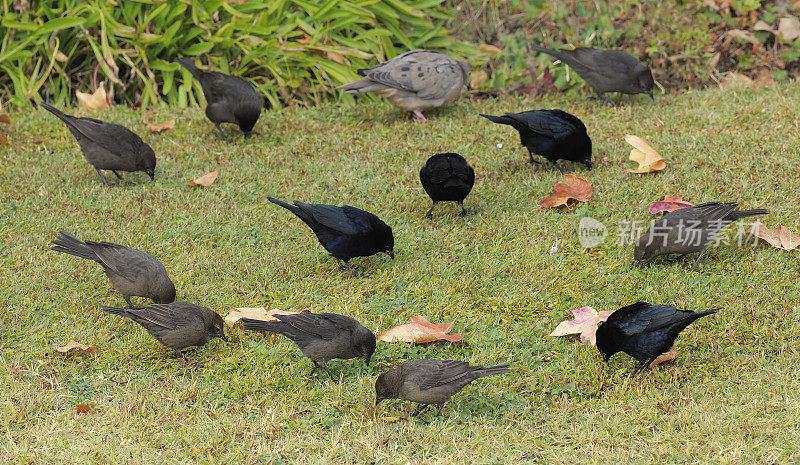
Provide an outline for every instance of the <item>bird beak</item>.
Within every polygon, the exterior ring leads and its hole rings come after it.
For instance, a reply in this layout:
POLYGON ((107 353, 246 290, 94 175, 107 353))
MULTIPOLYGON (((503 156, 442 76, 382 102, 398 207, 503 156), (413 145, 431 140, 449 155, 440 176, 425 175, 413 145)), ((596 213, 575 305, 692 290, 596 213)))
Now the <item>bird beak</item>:
POLYGON ((390 257, 390 258, 394 260, 395 256, 394 251, 392 250, 386 252, 390 257))
POLYGON ((146 173, 148 174, 152 182, 153 180, 154 182, 154 172, 150 172, 146 173))

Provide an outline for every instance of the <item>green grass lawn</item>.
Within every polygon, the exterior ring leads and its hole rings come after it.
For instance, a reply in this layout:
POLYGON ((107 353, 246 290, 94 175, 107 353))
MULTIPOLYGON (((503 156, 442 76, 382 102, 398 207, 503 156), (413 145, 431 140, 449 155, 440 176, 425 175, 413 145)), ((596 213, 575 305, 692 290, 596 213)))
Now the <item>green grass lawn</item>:
POLYGON ((177 118, 175 130, 147 135, 139 113, 119 105, 96 116, 128 126, 153 146, 159 158, 154 183, 141 173, 126 176, 121 188, 104 188, 62 123, 44 110, 15 111, 11 146, 0 147, 1 320, 0 325, 0 461, 13 464, 110 463, 326 463, 666 463, 778 464, 800 461, 800 400, 798 252, 730 245, 712 249, 692 272, 689 261, 633 269, 632 246, 617 244, 617 225, 624 220, 649 221, 648 205, 668 194, 680 194, 694 203, 715 200, 741 202, 742 208, 768 207, 765 224, 799 230, 800 189, 797 110, 800 106, 800 86, 787 84, 768 88, 697 91, 678 96, 629 97, 616 109, 583 97, 462 101, 432 114, 429 123, 413 121, 385 103, 264 112, 255 138, 224 144, 200 110, 157 109, 154 121, 177 118), (217 339, 190 354, 205 366, 186 369, 135 323, 100 312, 99 305, 125 305, 96 264, 48 251, 50 242, 62 228, 84 239, 106 240, 146 250, 163 261, 178 289, 178 298, 207 306, 224 315, 233 307, 249 306, 344 313, 378 332, 420 314, 437 323, 456 320, 456 332, 464 332, 464 343, 417 345, 379 343, 370 368, 357 360, 330 363, 339 385, 322 376, 308 379, 311 364, 288 339, 233 330, 228 345, 217 339), (677 340, 678 358, 631 382, 625 378, 635 362, 622 353, 605 366, 595 348, 572 339, 546 336, 575 307, 612 310, 641 299, 696 311, 720 306, 721 312, 692 324, 677 340), (591 201, 572 210, 543 210, 538 203, 562 177, 555 168, 531 166, 514 130, 479 118, 477 114, 557 107, 582 117, 594 142, 595 169, 569 168, 595 186, 591 201), (266 200, 267 194, 286 200, 353 205, 373 212, 394 228, 397 259, 382 255, 353 261, 372 276, 355 278, 340 270, 302 221, 266 200), (511 374, 478 380, 454 397, 431 424, 432 412, 410 419, 414 404, 393 400, 374 407, 374 380, 379 373, 405 360, 424 357, 461 359, 476 364, 511 363, 511 374), (422 219, 430 204, 418 181, 418 170, 431 154, 458 151, 476 168, 476 185, 465 204, 471 214, 461 219, 454 203, 438 207, 433 220, 422 219), (648 175, 630 175, 625 133, 643 137, 668 160, 666 171, 648 175), (611 234, 605 243, 589 251, 579 246, 576 225, 586 215, 606 223, 611 234), (62 356, 51 349, 72 339, 99 346, 98 356, 62 356), (218 181, 208 189, 188 187, 188 179, 219 170, 218 181), (75 414, 75 403, 92 404, 94 412, 75 414), (558 253, 547 253, 558 238, 558 253))

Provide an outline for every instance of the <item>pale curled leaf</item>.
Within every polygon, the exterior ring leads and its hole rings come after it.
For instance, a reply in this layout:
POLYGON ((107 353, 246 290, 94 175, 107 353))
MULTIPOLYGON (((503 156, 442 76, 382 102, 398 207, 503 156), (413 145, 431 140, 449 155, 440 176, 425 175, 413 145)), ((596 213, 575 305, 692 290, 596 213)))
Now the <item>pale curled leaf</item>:
POLYGON ((3 113, 1 114, 0 115, 0 123, 6 124, 9 125, 10 128, 12 121, 9 115, 4 113, 3 113))
POLYGON ((553 194, 544 198, 540 202, 544 208, 551 208, 568 205, 568 200, 573 199, 582 202, 588 202, 592 195, 593 189, 589 181, 570 174, 564 175, 567 183, 558 182, 554 185, 553 194))
POLYGON ((387 342, 395 342, 426 343, 438 340, 446 340, 450 342, 456 342, 464 339, 461 333, 452 335, 448 334, 454 327, 454 323, 449 323, 435 324, 431 323, 425 318, 421 316, 415 316, 411 318, 411 323, 404 324, 393 327, 376 335, 377 339, 387 342))
POLYGON ((765 225, 758 221, 755 221, 748 232, 748 234, 765 241, 774 247, 785 250, 793 250, 800 246, 800 236, 793 233, 788 229, 779 224, 777 228, 773 230, 768 229, 765 225))
POLYGON ((167 129, 172 129, 175 125, 175 120, 169 120, 164 122, 157 125, 154 125, 149 122, 149 118, 153 115, 153 111, 148 111, 143 117, 143 121, 148 129, 152 132, 159 133, 167 129))
POLYGON ((636 162, 639 166, 634 169, 627 169, 628 172, 640 174, 663 170, 666 166, 666 162, 647 142, 635 135, 625 135, 624 140, 635 148, 630 153, 629 159, 636 162))
POLYGON ((57 346, 52 348, 58 352, 66 354, 72 351, 80 352, 84 354, 95 355, 97 351, 98 347, 97 345, 89 345, 83 344, 73 340, 70 340, 66 345, 61 347, 57 346))
POLYGON ((286 311, 279 309, 274 309, 268 310, 263 307, 244 307, 242 308, 233 308, 224 319, 225 325, 231 327, 243 318, 265 321, 279 321, 274 315, 288 315, 308 312, 307 310, 299 311, 286 311))
POLYGON ((187 184, 197 186, 207 187, 211 186, 218 177, 218 171, 214 171, 198 178, 188 181, 187 184))
POLYGON ((561 336, 573 334, 579 334, 582 342, 589 341, 592 345, 596 345, 596 333, 599 322, 605 322, 615 310, 597 312, 593 307, 582 307, 571 311, 574 316, 574 320, 566 320, 561 322, 549 336, 561 336))
POLYGON ((107 108, 110 106, 108 101, 107 94, 102 81, 94 93, 86 93, 76 90, 76 97, 82 107, 88 110, 98 110, 107 108))
POLYGON ((648 209, 649 213, 654 214, 665 212, 671 212, 676 210, 693 206, 693 204, 683 199, 682 196, 672 196, 666 195, 663 201, 656 201, 648 209))

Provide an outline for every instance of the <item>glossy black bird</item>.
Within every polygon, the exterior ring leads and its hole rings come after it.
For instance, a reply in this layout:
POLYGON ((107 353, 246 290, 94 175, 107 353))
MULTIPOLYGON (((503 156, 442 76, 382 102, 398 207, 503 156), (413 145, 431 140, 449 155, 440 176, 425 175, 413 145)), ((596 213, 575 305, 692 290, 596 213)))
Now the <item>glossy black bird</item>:
POLYGON ((617 105, 604 94, 608 92, 618 92, 626 94, 644 93, 653 98, 654 79, 651 70, 635 57, 621 50, 600 50, 592 48, 577 48, 573 50, 564 49, 556 50, 532 45, 531 48, 535 51, 548 54, 560 60, 578 73, 584 81, 596 91, 598 96, 612 105, 617 105))
POLYGON ((424 408, 431 404, 438 404, 439 408, 435 416, 440 414, 445 403, 456 393, 475 379, 509 372, 509 365, 505 364, 491 367, 471 366, 467 362, 451 360, 418 359, 408 361, 390 369, 378 377, 375 384, 376 396, 376 405, 383 400, 397 398, 420 403, 414 415, 418 415, 424 408))
POLYGON ((701 317, 715 313, 718 309, 696 312, 679 310, 672 305, 653 305, 646 302, 639 302, 621 308, 612 313, 606 321, 599 326, 596 333, 596 346, 606 362, 617 352, 623 352, 637 360, 639 364, 631 375, 632 378, 641 370, 647 368, 657 357, 671 348, 678 334, 694 321, 701 317))
POLYGON ((522 145, 528 149, 530 162, 534 163, 533 154, 541 155, 556 166, 563 174, 564 170, 556 161, 560 159, 581 163, 591 169, 592 142, 582 121, 573 115, 557 109, 547 110, 526 111, 521 113, 508 113, 503 116, 480 115, 495 123, 513 126, 519 133, 522 145))
POLYGON ((128 172, 143 171, 153 180, 156 164, 156 159, 153 149, 137 135, 123 126, 85 117, 75 117, 67 115, 45 102, 41 102, 40 106, 53 114, 63 121, 78 142, 85 158, 96 170, 104 185, 111 186, 100 170, 110 170, 121 180, 120 171, 128 172))
POLYGON ((382 252, 387 254, 394 260, 394 240, 392 229, 372 213, 347 205, 341 207, 321 204, 308 204, 297 201, 292 205, 277 199, 268 197, 269 201, 291 211, 312 229, 322 246, 333 256, 342 262, 341 267, 357 274, 357 269, 348 263, 351 258, 362 256, 368 256, 382 252))
POLYGON ((131 319, 142 326, 157 340, 163 345, 176 351, 177 355, 188 361, 182 350, 192 346, 202 346, 212 338, 220 338, 226 341, 228 340, 224 332, 224 323, 222 317, 215 312, 205 307, 185 302, 174 302, 170 304, 153 304, 140 308, 119 308, 103 306, 100 308, 105 312, 131 319))
POLYGON ((76 256, 100 264, 115 289, 122 294, 129 307, 134 307, 129 297, 134 296, 145 297, 151 299, 156 303, 164 304, 173 302, 175 298, 175 288, 163 264, 152 255, 143 251, 108 242, 82 241, 67 232, 61 231, 58 237, 52 241, 53 246, 51 250, 76 256))
POLYGON ((291 339, 309 359, 313 362, 314 366, 309 376, 313 375, 317 369, 322 369, 336 382, 327 367, 327 362, 332 359, 342 359, 363 358, 368 366, 376 345, 376 339, 373 333, 354 319, 346 316, 329 313, 301 313, 288 315, 274 315, 280 321, 272 322, 250 319, 242 319, 245 330, 266 331, 280 333, 291 339))
POLYGON ((650 263, 657 256, 668 254, 680 254, 680 258, 690 253, 699 252, 700 254, 691 267, 692 270, 704 255, 707 249, 715 240, 720 230, 734 221, 742 218, 770 213, 765 209, 757 209, 737 211, 737 203, 711 202, 681 209, 668 213, 654 223, 636 242, 634 250, 634 264, 638 267, 642 267, 650 263))
POLYGON ((207 104, 205 111, 207 117, 216 126, 224 141, 228 140, 221 128, 219 123, 230 123, 237 124, 246 137, 250 136, 264 105, 264 99, 251 84, 239 77, 212 71, 207 71, 197 68, 192 60, 187 58, 177 58, 175 61, 189 71, 201 85, 207 104))
POLYGON ((430 157, 420 171, 420 179, 422 186, 433 202, 431 207, 425 216, 431 219, 433 210, 438 203, 444 201, 456 201, 462 210, 461 216, 467 215, 462 203, 473 187, 475 176, 473 169, 462 156, 456 153, 439 153, 430 157))

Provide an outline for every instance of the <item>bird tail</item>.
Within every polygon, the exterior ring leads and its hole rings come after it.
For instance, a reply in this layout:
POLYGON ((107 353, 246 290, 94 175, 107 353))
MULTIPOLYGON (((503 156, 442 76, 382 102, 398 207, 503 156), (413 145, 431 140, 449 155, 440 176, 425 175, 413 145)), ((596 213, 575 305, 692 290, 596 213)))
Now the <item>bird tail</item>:
POLYGON ((558 52, 556 50, 544 47, 539 46, 534 44, 530 44, 530 48, 532 51, 549 54, 549 55, 553 55, 554 52, 558 52))
POLYGON ((694 319, 698 319, 705 316, 713 314, 719 311, 721 309, 719 308, 714 308, 716 309, 712 309, 697 313, 695 313, 696 318, 694 319))
POLYGON ((509 370, 509 364, 499 365, 490 367, 486 367, 475 371, 478 378, 490 376, 507 373, 509 370))
POLYGON ((124 317, 130 317, 130 315, 127 308, 122 308, 113 307, 105 306, 101 306, 100 309, 105 312, 111 314, 124 317))
POLYGON ((245 330, 256 331, 274 332, 283 333, 282 328, 286 324, 280 322, 259 320, 247 318, 242 318, 243 326, 245 330))
POLYGON ((53 114, 63 121, 67 122, 69 117, 69 116, 59 110, 53 106, 44 101, 39 103, 40 106, 53 114))
POLYGON ((371 92, 381 90, 386 88, 385 85, 375 82, 368 78, 364 78, 359 80, 355 81, 336 87, 336 89, 343 90, 345 94, 354 94, 371 92))
POLYGON ((296 215, 301 216, 301 210, 299 207, 287 203, 278 199, 274 198, 268 196, 267 198, 270 202, 280 206, 290 211, 296 215))
POLYGON ((78 239, 74 236, 64 231, 60 231, 59 236, 50 243, 53 244, 52 250, 57 252, 69 254, 81 258, 94 261, 100 263, 101 261, 94 251, 82 241, 78 239))
POLYGON ((481 116, 497 124, 513 125, 514 121, 513 119, 507 116, 497 116, 482 114, 478 114, 481 116))
POLYGON ((193 60, 185 57, 180 57, 173 60, 179 64, 192 74, 197 79, 202 72, 199 68, 197 68, 193 60))
POLYGON ((764 215, 769 213, 768 209, 753 209, 749 210, 733 211, 726 216, 726 219, 729 219, 731 221, 735 221, 742 218, 759 215, 764 215))

